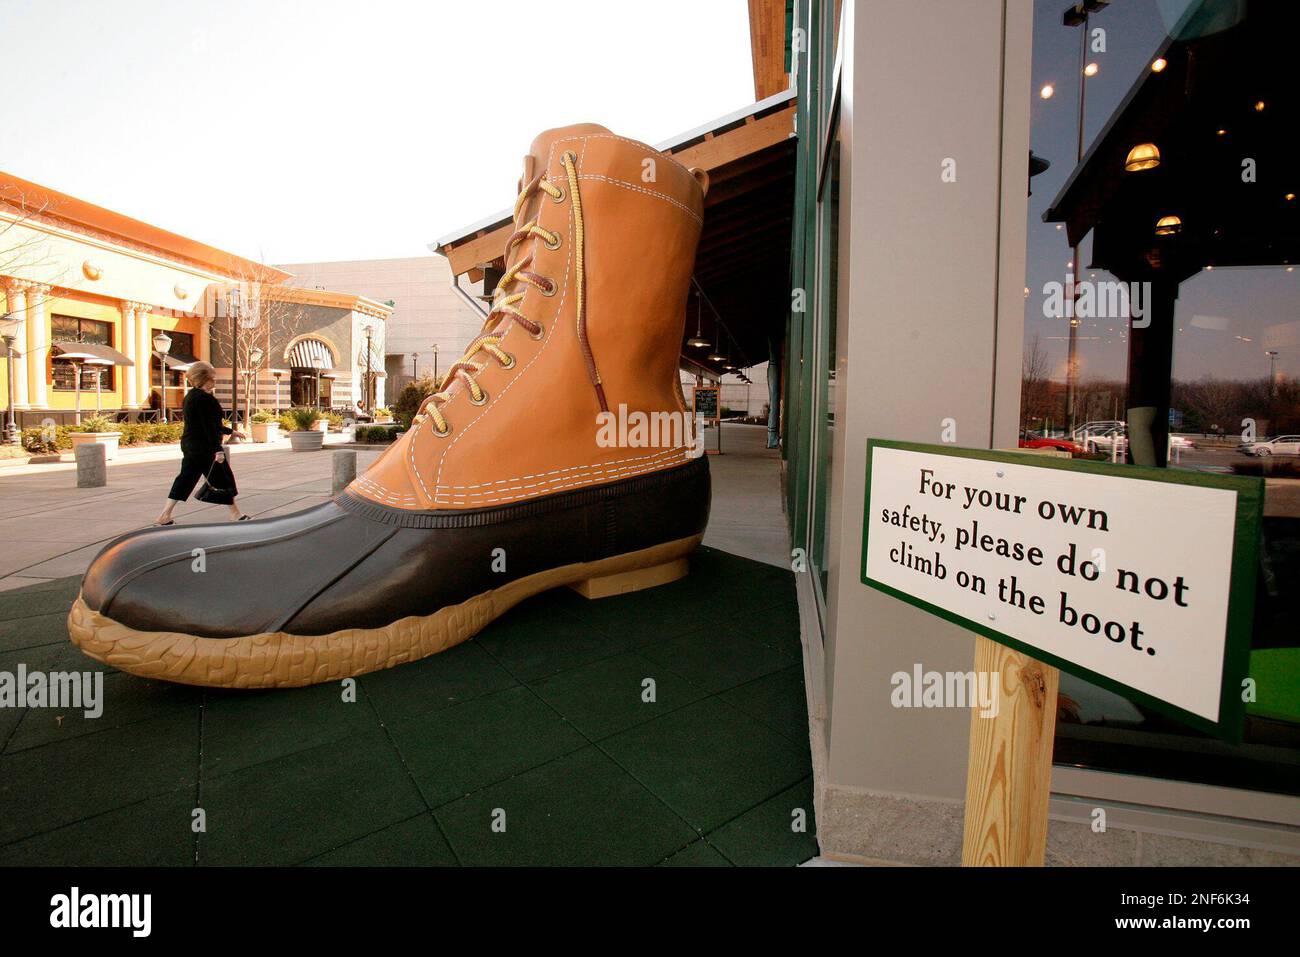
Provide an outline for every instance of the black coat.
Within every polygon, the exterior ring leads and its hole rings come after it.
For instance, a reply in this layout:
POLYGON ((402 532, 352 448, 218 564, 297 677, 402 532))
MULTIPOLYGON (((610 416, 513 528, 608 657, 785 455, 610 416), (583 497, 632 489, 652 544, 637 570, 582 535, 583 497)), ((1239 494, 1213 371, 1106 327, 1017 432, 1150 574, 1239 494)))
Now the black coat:
POLYGON ((210 393, 200 388, 190 388, 183 401, 184 426, 181 442, 182 453, 186 456, 210 458, 222 450, 222 438, 233 431, 222 424, 223 411, 217 399, 210 393))

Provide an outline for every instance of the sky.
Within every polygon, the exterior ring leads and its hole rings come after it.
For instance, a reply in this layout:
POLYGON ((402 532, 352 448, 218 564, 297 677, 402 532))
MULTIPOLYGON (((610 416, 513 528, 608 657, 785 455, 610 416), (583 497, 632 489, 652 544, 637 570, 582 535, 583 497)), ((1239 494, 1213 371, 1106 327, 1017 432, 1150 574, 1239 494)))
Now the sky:
MULTIPOLYGON (((1203 270, 1182 284, 1175 312, 1174 378, 1265 378, 1270 370, 1265 349, 1279 350, 1277 372, 1288 377, 1300 376, 1300 269, 1289 274, 1281 267, 1203 270)), ((1064 381, 1068 348, 1068 320, 1043 317, 1043 284, 1050 281, 1064 283, 1072 253, 1063 230, 1041 219, 1076 165, 1080 39, 1079 28, 1061 24, 1067 0, 1036 0, 1030 113, 1032 152, 1051 161, 1051 169, 1032 179, 1028 221, 1028 253, 1025 339, 1028 347, 1036 334, 1048 355, 1054 377, 1064 381), (1044 100, 1038 92, 1047 84, 1054 84, 1056 94, 1044 100)), ((1098 134, 1186 8, 1190 0, 1116 0, 1091 18, 1089 27, 1105 29, 1105 52, 1088 52, 1098 71, 1086 81, 1085 149, 1098 134)), ((1125 379, 1128 349, 1123 322, 1083 319, 1079 332, 1080 379, 1125 379)), ((1083 243, 1082 263, 1090 261, 1091 235, 1083 243)), ((1096 272, 1097 281, 1113 280, 1109 273, 1096 272)))
POLYGON ((0 36, 5 38, 0 99, 0 169, 240 255, 271 263, 419 256, 436 239, 511 205, 523 155, 538 131, 575 122, 600 122, 618 133, 654 144, 754 101, 746 0, 570 0, 562 4, 477 0, 0 0, 0 36))

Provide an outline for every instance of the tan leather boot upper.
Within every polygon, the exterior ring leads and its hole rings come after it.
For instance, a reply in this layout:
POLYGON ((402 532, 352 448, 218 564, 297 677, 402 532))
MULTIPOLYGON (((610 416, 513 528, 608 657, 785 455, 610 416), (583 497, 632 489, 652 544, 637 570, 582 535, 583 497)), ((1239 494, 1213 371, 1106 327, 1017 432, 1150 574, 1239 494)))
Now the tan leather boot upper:
POLYGON ((690 453, 690 432, 675 428, 654 447, 609 446, 598 440, 602 402, 609 412, 673 413, 686 419, 677 370, 687 294, 700 232, 707 179, 644 144, 614 135, 600 125, 582 124, 548 131, 537 137, 526 160, 506 271, 484 331, 462 361, 448 371, 440 397, 430 399, 411 428, 349 489, 378 503, 405 509, 473 509, 515 502, 685 464, 690 453))

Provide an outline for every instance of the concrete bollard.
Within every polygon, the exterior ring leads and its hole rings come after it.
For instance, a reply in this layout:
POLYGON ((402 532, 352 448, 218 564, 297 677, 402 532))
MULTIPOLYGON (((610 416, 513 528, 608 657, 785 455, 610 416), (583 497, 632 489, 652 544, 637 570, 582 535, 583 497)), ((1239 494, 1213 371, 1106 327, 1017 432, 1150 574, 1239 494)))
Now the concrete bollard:
POLYGON ((107 483, 106 446, 100 442, 78 444, 75 449, 77 488, 104 487, 107 483))
POLYGON ((354 480, 356 476, 357 455, 355 450, 348 449, 344 450, 334 450, 333 457, 332 491, 336 493, 342 490, 354 480))

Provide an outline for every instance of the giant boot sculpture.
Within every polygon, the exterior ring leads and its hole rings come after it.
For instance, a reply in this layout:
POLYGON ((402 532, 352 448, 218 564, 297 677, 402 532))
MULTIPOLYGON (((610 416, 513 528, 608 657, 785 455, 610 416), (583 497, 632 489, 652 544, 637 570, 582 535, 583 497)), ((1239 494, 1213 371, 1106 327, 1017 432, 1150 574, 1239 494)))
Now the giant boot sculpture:
POLYGON ((710 496, 707 459, 695 449, 679 384, 678 357, 708 178, 642 144, 587 123, 543 133, 527 155, 502 274, 485 327, 423 405, 409 430, 366 472, 330 502, 295 514, 249 522, 157 528, 130 533, 109 544, 91 564, 69 617, 70 637, 90 656, 134 674, 197 685, 258 688, 303 685, 341 679, 419 659, 466 640, 518 602, 547 589, 570 585, 591 598, 665 583, 682 576, 706 524, 710 496), (657 445, 621 446, 610 419, 638 413, 654 423, 657 445))

